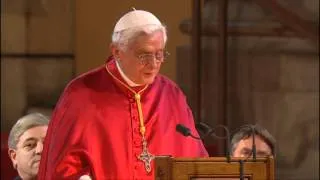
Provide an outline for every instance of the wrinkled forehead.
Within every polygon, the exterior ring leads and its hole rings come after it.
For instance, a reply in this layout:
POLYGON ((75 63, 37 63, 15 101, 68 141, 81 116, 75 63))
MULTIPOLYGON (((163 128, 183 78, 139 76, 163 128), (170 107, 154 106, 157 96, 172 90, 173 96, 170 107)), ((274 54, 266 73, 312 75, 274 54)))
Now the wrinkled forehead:
POLYGON ((23 133, 22 134, 19 138, 19 144, 20 142, 22 143, 27 140, 30 139, 41 139, 45 137, 46 135, 48 126, 44 125, 42 126, 37 126, 30 128, 23 133))
MULTIPOLYGON (((259 135, 256 135, 255 138, 255 142, 256 148, 264 149, 265 150, 269 150, 267 151, 271 150, 271 148, 267 142, 259 135)), ((251 147, 253 143, 253 141, 252 136, 250 136, 246 138, 241 140, 239 143, 240 145, 240 143, 244 146, 248 147, 252 148, 251 147)))
POLYGON ((149 49, 160 50, 165 48, 164 35, 162 31, 155 31, 150 34, 143 32, 139 33, 136 37, 129 41, 128 46, 131 49, 137 50, 142 49, 149 49))

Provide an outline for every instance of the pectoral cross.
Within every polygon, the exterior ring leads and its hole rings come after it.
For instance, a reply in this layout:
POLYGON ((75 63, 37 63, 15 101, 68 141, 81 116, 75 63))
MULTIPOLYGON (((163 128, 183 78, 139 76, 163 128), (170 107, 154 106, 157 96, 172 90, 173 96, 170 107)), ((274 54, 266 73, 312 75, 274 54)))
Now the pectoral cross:
POLYGON ((147 145, 147 143, 145 139, 143 138, 142 140, 143 148, 141 153, 137 158, 140 160, 144 162, 145 168, 148 174, 149 173, 151 172, 151 162, 154 158, 154 154, 153 156, 152 154, 148 152, 147 145))

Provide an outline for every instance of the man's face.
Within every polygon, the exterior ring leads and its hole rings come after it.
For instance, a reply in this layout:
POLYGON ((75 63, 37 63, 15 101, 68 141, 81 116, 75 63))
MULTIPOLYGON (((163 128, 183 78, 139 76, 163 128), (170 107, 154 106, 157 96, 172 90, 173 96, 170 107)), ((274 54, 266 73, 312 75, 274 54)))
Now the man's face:
MULTIPOLYGON (((233 154, 233 157, 248 157, 252 156, 252 136, 249 137, 241 140, 238 144, 233 154)), ((257 157, 263 157, 270 156, 272 155, 272 151, 271 149, 265 141, 258 135, 255 136, 255 141, 257 157)))
POLYGON ((20 177, 24 179, 30 179, 35 178, 38 172, 40 161, 41 154, 43 149, 43 145, 44 139, 46 135, 47 130, 47 126, 38 126, 29 129, 22 134, 19 139, 16 149, 9 149, 9 154, 12 161, 18 172, 20 177))
MULTIPOLYGON (((131 42, 128 47, 125 51, 118 50, 118 53, 117 53, 121 68, 128 78, 135 83, 140 84, 151 84, 154 80, 160 69, 162 63, 154 57, 152 61, 145 61, 145 64, 141 63, 141 57, 153 55, 156 56, 160 54, 163 54, 165 45, 164 42, 163 34, 160 30, 150 35, 142 35, 137 37, 135 41, 131 42)), ((164 59, 159 59, 162 60, 164 59)))

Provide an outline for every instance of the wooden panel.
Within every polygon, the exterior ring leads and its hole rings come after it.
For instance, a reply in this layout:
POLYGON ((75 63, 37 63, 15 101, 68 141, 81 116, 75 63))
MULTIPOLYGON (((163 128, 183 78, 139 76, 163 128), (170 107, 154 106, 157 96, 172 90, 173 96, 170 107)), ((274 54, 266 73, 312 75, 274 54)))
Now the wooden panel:
POLYGON ((1 116, 1 132, 9 132, 14 123, 22 116, 27 105, 26 94, 27 94, 26 89, 26 82, 24 65, 25 59, 19 58, 13 59, 1 58, 1 116))
MULTIPOLYGON (((235 178, 239 179, 240 175, 240 158, 235 158, 228 162, 226 158, 222 157, 198 158, 182 158, 160 157, 156 157, 155 162, 156 166, 156 173, 155 175, 157 180, 176 179, 174 180, 197 179, 235 179, 235 178)), ((264 179, 265 180, 274 180, 274 160, 271 156, 267 158, 258 158, 255 162, 251 159, 246 160, 243 164, 243 177, 252 180, 264 179)))
POLYGON ((25 41, 26 37, 26 21, 23 15, 17 14, 9 14, 6 12, 1 12, 1 53, 24 53, 26 50, 26 45, 25 41))
MULTIPOLYGON (((73 16, 74 10, 74 5, 73 0, 55 0, 53 1, 48 1, 44 6, 45 12, 40 13, 38 10, 34 10, 31 8, 30 13, 26 15, 27 22, 26 27, 27 33, 27 37, 26 41, 27 45, 27 53, 73 53, 74 43, 74 39, 73 37, 74 33, 74 29, 73 24, 74 20, 73 16)), ((32 8, 32 2, 36 4, 36 0, 28 1, 32 8)), ((40 4, 37 5, 40 6, 40 4)))
POLYGON ((65 58, 57 59, 41 58, 37 59, 33 58, 29 58, 25 63, 25 70, 26 74, 25 76, 27 83, 26 88, 27 86, 27 95, 28 105, 32 106, 53 107, 56 103, 62 92, 67 83, 71 80, 72 76, 72 71, 73 59, 65 58))

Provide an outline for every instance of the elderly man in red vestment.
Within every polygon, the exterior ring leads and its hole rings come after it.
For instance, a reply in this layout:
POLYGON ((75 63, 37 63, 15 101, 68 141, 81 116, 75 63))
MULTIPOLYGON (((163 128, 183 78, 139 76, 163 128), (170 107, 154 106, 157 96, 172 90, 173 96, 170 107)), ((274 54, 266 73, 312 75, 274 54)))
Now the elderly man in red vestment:
POLYGON ((180 123, 190 128, 193 134, 197 135, 191 110, 187 104, 185 96, 175 83, 158 73, 162 63, 168 54, 165 50, 167 38, 166 29, 155 15, 149 12, 141 10, 133 10, 126 14, 116 23, 112 37, 111 49, 112 53, 104 65, 82 75, 71 81, 65 89, 54 111, 46 137, 40 165, 39 180, 62 179, 154 179, 153 157, 161 155, 170 155, 174 157, 204 157, 208 156, 202 142, 180 134, 175 130, 175 126, 180 123))

